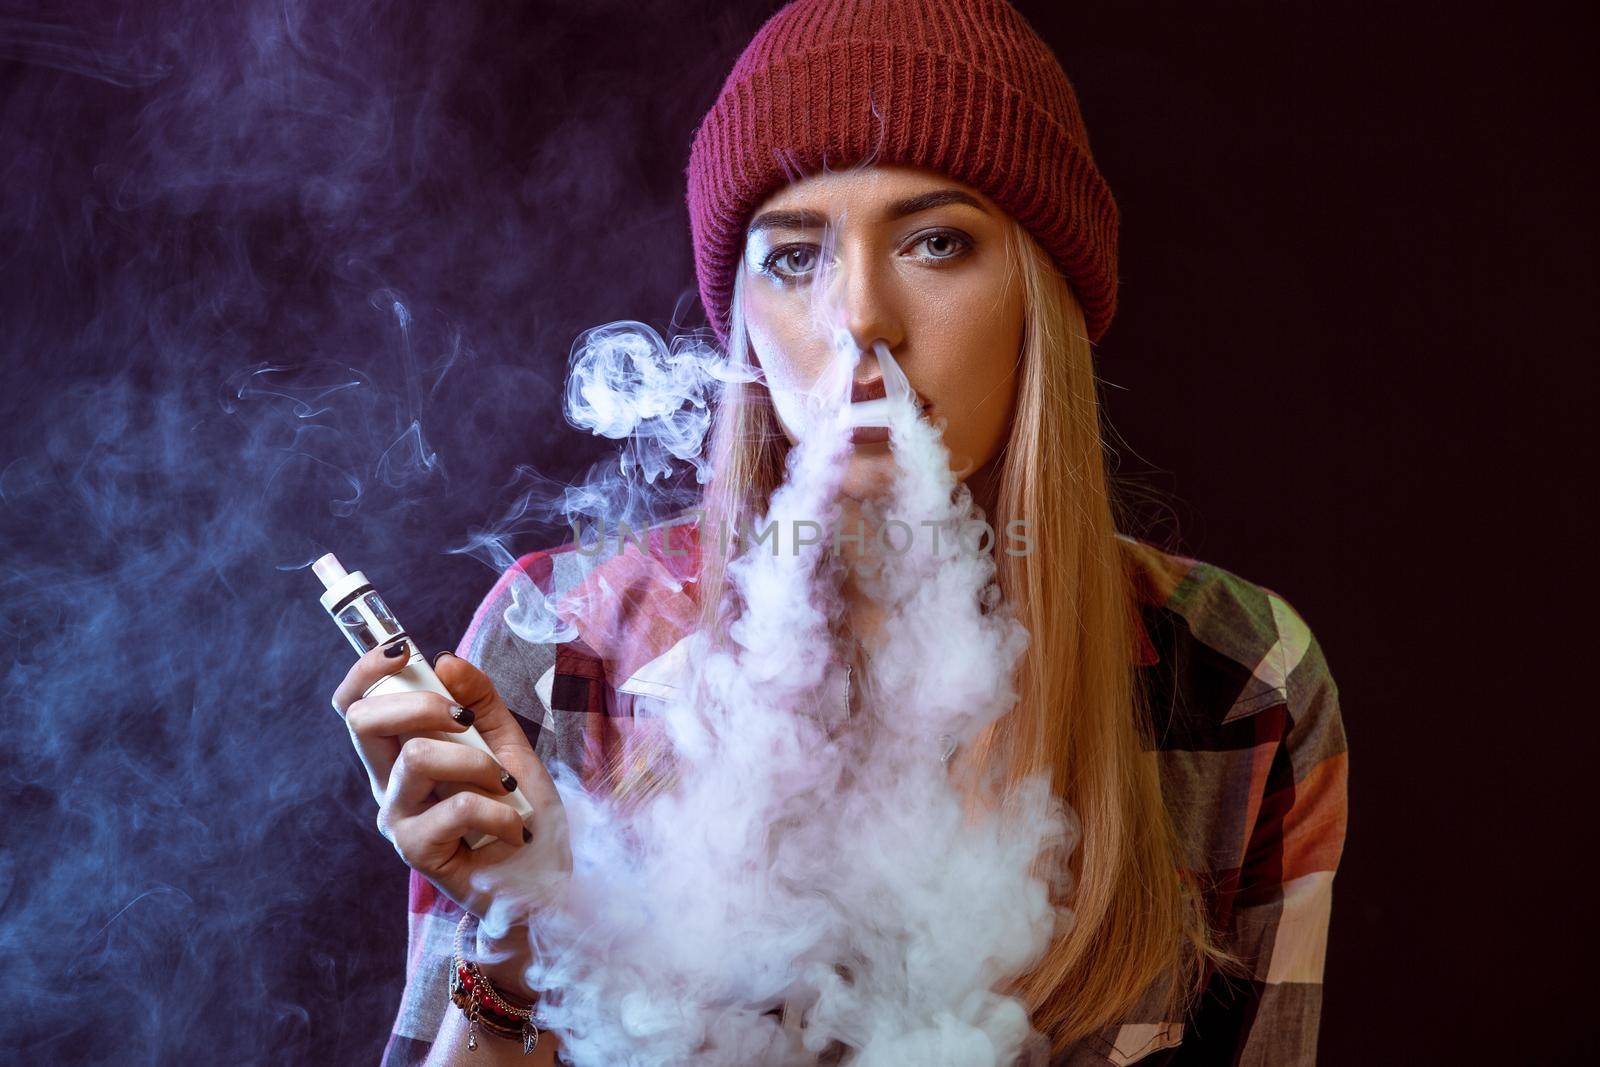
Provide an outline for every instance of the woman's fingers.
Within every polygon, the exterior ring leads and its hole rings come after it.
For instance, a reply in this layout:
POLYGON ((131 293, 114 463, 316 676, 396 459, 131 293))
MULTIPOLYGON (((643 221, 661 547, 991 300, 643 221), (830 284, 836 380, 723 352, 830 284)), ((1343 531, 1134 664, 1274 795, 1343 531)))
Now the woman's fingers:
POLYGON ((370 650, 357 659, 337 688, 332 699, 333 708, 342 715, 376 683, 385 676, 397 673, 407 662, 408 642, 403 640, 370 650))
POLYGON ((462 840, 482 833, 492 835, 512 847, 522 848, 527 834, 517 813, 507 805, 472 791, 461 791, 439 802, 419 814, 391 820, 385 826, 380 816, 380 826, 406 864, 428 876, 448 875, 450 866, 460 860, 458 854, 470 852, 462 840))
MULTIPOLYGON (((493 796, 503 796, 509 793, 508 782, 515 788, 515 780, 487 754, 462 744, 425 737, 415 737, 408 740, 401 749, 389 778, 383 805, 392 823, 428 811, 427 800, 435 785, 442 782, 459 783, 474 786, 493 796)), ((509 805, 501 803, 502 807, 516 815, 509 805)))
POLYGON ((463 733, 474 720, 474 712, 434 692, 414 691, 357 699, 346 711, 346 723, 371 777, 375 794, 379 799, 386 792, 394 763, 399 754, 401 735, 429 732, 463 733))
POLYGON ((357 724, 351 721, 348 713, 363 702, 363 694, 385 677, 397 673, 407 662, 407 642, 402 640, 369 651, 357 659, 337 688, 332 699, 333 707, 345 720, 358 754, 367 772, 373 796, 381 802, 389 771, 398 753, 399 743, 395 738, 367 731, 358 731, 357 724))
MULTIPOLYGON (((409 866, 452 886, 459 880, 451 875, 472 853, 462 842, 484 832, 520 848, 529 837, 517 812, 502 801, 491 798, 507 795, 505 771, 488 755, 467 746, 427 737, 412 737, 402 746, 390 776, 387 794, 380 802, 377 826, 409 866), (428 798, 438 785, 449 783, 460 790, 430 805, 428 798), (464 787, 482 788, 491 797, 464 787)), ((457 886, 450 893, 463 891, 457 886)))
POLYGON ((510 711, 486 674, 471 662, 446 651, 435 657, 434 672, 460 703, 475 713, 475 726, 498 761, 517 778, 529 803, 538 808, 559 799, 547 772, 534 754, 523 727, 510 711))
POLYGON ((475 713, 452 700, 436 693, 425 691, 411 691, 359 699, 346 712, 346 720, 352 730, 365 737, 391 737, 406 733, 430 731, 462 733, 474 722, 475 713))

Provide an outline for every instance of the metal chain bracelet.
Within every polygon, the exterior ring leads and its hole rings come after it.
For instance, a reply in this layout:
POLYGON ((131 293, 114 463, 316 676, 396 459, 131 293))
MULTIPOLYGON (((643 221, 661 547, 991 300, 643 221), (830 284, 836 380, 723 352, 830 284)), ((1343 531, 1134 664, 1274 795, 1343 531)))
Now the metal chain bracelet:
POLYGON ((477 1047, 477 1030, 479 1026, 497 1036, 512 1040, 521 1040, 524 1054, 530 1054, 536 1047, 541 1032, 532 1019, 532 1003, 515 1003, 517 999, 501 992, 473 961, 466 960, 462 952, 462 940, 465 927, 473 913, 464 911, 455 933, 449 990, 452 1003, 463 1010, 468 1019, 468 1050, 475 1051, 477 1047))

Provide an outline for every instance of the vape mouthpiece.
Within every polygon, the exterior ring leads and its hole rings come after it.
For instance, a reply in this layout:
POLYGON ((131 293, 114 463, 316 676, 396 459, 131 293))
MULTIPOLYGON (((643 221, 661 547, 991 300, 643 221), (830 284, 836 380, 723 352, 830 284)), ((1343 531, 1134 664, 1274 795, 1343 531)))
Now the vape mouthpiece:
POLYGON ((880 340, 874 342, 874 350, 877 355, 885 389, 885 398, 850 404, 849 427, 889 427, 892 413, 896 405, 907 402, 911 394, 909 380, 892 357, 886 344, 880 340))
POLYGON ((328 553, 314 562, 312 566, 313 573, 320 579, 326 589, 331 589, 337 583, 348 577, 346 571, 333 553, 328 553))

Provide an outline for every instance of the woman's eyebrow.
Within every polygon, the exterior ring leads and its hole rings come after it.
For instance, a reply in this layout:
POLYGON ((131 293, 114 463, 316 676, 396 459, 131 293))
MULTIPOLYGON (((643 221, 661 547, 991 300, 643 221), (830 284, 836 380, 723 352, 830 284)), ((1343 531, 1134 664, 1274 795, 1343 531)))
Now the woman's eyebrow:
MULTIPOLYGON (((966 192, 953 188, 927 192, 897 201, 889 205, 884 215, 884 221, 891 221, 937 207, 952 204, 966 204, 988 214, 981 202, 966 192)), ((809 209, 790 209, 763 212, 749 223, 747 234, 752 235, 762 230, 778 228, 793 229, 821 229, 827 224, 827 218, 823 213, 809 209)))
POLYGON ((808 209, 776 210, 764 212, 751 221, 747 230, 748 235, 753 235, 764 229, 819 229, 826 225, 827 219, 822 213, 808 209))
POLYGON ((887 222, 933 208, 950 204, 963 204, 971 206, 986 214, 988 213, 979 200, 965 192, 951 188, 931 191, 904 199, 891 204, 885 216, 887 222))

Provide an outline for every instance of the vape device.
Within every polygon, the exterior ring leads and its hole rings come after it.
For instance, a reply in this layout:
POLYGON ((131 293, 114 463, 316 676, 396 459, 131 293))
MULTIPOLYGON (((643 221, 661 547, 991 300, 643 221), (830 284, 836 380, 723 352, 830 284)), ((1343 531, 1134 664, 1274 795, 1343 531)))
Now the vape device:
MULTIPOLYGON (((385 676, 364 692, 362 697, 412 691, 434 692, 454 702, 452 694, 440 681, 414 640, 407 634, 383 600, 361 571, 347 572, 331 552, 318 559, 311 568, 326 588, 319 600, 360 655, 380 646, 403 640, 406 650, 406 663, 398 672, 385 676)), ((493 757, 492 752, 474 725, 461 732, 428 731, 417 735, 467 745, 493 757)), ((490 797, 511 806, 526 821, 534 812, 519 787, 508 794, 490 797)), ((438 783, 434 791, 441 799, 470 787, 462 783, 438 783)), ((466 840, 470 848, 475 850, 498 838, 485 833, 466 840)))

